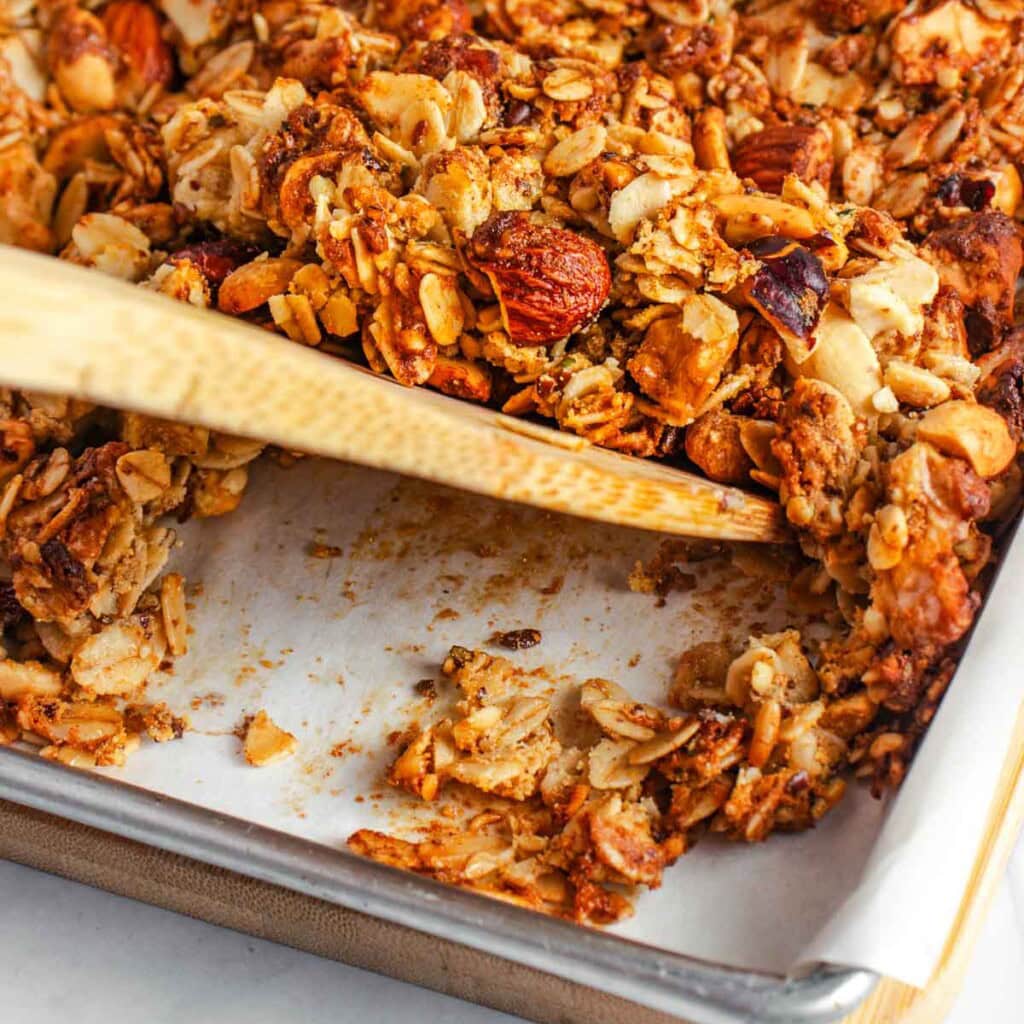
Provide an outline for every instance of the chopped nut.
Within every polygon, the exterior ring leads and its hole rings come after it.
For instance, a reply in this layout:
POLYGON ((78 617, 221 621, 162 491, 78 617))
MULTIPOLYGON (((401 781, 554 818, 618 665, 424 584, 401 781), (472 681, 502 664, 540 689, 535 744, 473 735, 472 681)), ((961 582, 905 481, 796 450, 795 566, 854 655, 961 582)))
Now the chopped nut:
POLYGON ((740 177, 753 179, 760 189, 766 192, 780 193, 784 178, 789 174, 794 174, 808 184, 817 181, 827 188, 831 177, 833 162, 831 143, 824 133, 815 128, 793 125, 784 125, 765 129, 745 136, 738 144, 733 154, 732 167, 740 177))
POLYGON ((134 501, 143 503, 155 500, 171 485, 171 467, 165 455, 160 451, 149 449, 143 449, 126 453, 119 458, 116 465, 117 477, 128 496, 134 501))
POLYGON ((989 478, 999 475, 1012 461, 1016 454, 1016 447, 1004 419, 991 409, 973 402, 958 400, 944 403, 927 412, 918 423, 917 439, 929 442, 945 453, 965 458, 982 478, 989 478))
POLYGON ((697 165, 704 170, 730 170, 731 163, 726 143, 726 130, 725 115, 720 108, 712 106, 702 109, 695 118, 693 143, 697 165))
POLYGON ((15 701, 25 696, 30 696, 42 698, 58 696, 64 686, 60 673, 35 661, 16 662, 6 658, 0 661, 0 699, 7 701, 15 701))
POLYGON ((733 310, 710 294, 696 294, 684 299, 682 315, 658 319, 648 328, 642 345, 628 364, 629 371, 642 391, 657 402, 660 415, 670 424, 685 425, 692 421, 720 381, 722 373, 738 342, 738 320, 733 310))
POLYGON ((928 408, 942 403, 950 397, 951 391, 949 384, 930 371, 899 359, 893 359, 887 364, 884 375, 885 383, 892 391, 898 401, 917 408, 928 408))
POLYGON ((446 346, 456 343, 463 329, 464 323, 463 309, 454 278, 447 275, 442 276, 430 273, 423 276, 419 284, 418 296, 428 328, 435 341, 440 345, 446 346))
POLYGON ((809 239, 817 233, 812 216, 804 209, 774 198, 743 194, 718 196, 711 202, 725 220, 724 235, 731 245, 742 245, 767 236, 777 236, 800 240, 809 239))
POLYGON ((168 573, 161 582, 160 595, 162 622, 169 652, 176 657, 186 654, 188 649, 188 641, 187 612, 185 598, 184 577, 177 573, 168 573))
POLYGON ((884 331, 897 331, 908 336, 920 333, 924 325, 924 310, 937 294, 939 285, 939 275, 925 262, 917 258, 883 261, 865 273, 849 280, 847 284, 847 306, 853 319, 871 340, 884 331))
POLYGON ((117 105, 116 78, 117 59, 107 40, 107 34, 100 20, 84 9, 69 6, 60 8, 51 29, 47 56, 56 83, 63 97, 74 110, 84 112, 113 109, 117 105))
POLYGON ((139 0, 115 0, 103 9, 103 24, 109 41, 113 47, 123 55, 130 68, 140 91, 154 84, 169 86, 174 75, 174 61, 171 50, 162 37, 162 27, 159 16, 153 7, 139 0))
POLYGON ((224 313, 239 314, 249 312, 268 302, 272 296, 286 292, 291 280, 303 265, 299 261, 285 258, 256 259, 232 271, 221 284, 218 295, 218 308, 224 313))
MULTIPOLYGON (((824 309, 815 334, 815 344, 809 358, 799 365, 799 375, 815 378, 833 386, 845 396, 854 412, 860 415, 873 414, 876 410, 874 400, 883 385, 882 373, 877 355, 868 337, 856 322, 834 303, 830 302, 824 309)), ((887 375, 886 383, 891 384, 887 375)))
POLYGON ((297 750, 298 742, 295 736, 281 729, 270 718, 262 708, 251 720, 247 727, 243 747, 245 759, 250 765, 261 767, 276 763, 290 757, 297 750))

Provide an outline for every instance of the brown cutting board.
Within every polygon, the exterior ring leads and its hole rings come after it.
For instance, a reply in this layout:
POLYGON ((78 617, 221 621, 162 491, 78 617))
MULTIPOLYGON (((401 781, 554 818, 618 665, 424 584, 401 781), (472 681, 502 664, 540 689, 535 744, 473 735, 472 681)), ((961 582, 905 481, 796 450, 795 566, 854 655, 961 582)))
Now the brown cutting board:
MULTIPOLYGON (((585 1019, 592 1024, 670 1024, 673 1018, 548 974, 439 938, 398 926, 303 895, 0 800, 0 856, 24 864, 227 927, 404 980, 546 1024, 585 1019)), ((886 979, 845 1024, 940 1024, 958 992, 978 934, 1024 818, 1024 714, 1018 723, 973 873, 941 961, 928 987, 920 990, 886 979)))

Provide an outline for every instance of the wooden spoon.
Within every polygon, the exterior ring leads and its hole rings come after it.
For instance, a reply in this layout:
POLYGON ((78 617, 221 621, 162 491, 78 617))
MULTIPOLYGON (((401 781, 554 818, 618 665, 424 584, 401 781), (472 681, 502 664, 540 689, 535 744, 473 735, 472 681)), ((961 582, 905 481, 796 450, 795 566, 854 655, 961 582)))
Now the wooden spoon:
POLYGON ((409 389, 348 363, 222 315, 189 306, 68 263, 0 245, 0 382, 16 389, 71 395, 109 407, 131 410, 269 442, 292 449, 415 476, 491 496, 627 526, 709 538, 778 542, 786 536, 778 504, 668 467, 589 446, 579 438, 419 388, 409 389))

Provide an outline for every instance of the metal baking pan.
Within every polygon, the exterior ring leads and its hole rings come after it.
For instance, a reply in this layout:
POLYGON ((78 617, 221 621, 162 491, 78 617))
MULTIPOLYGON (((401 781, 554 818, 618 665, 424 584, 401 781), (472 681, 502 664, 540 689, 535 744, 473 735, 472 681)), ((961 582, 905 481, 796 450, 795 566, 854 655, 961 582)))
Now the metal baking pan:
POLYGON ((797 979, 737 969, 659 950, 630 940, 563 922, 407 873, 334 849, 101 776, 72 769, 7 746, 0 749, 0 798, 426 933, 438 936, 697 1024, 825 1024, 850 1014, 877 984, 878 976, 866 970, 820 965, 797 979))

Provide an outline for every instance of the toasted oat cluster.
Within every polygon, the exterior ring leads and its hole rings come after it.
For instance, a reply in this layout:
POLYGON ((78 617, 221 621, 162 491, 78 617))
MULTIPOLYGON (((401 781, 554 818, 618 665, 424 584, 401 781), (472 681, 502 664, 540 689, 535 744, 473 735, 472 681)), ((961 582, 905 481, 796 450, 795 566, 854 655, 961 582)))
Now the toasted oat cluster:
POLYGON ((465 823, 439 824, 427 839, 415 842, 364 829, 349 837, 349 848, 375 859, 583 923, 608 924, 631 914, 629 889, 659 886, 664 868, 686 852, 694 834, 705 827, 752 843, 775 829, 808 828, 838 801, 846 787, 836 768, 847 752, 845 740, 860 731, 875 712, 867 695, 821 701, 817 677, 801 649, 799 633, 792 631, 752 638, 745 653, 731 664, 719 645, 707 645, 688 665, 705 667, 721 686, 706 681, 697 704, 691 677, 678 680, 676 697, 690 709, 674 713, 637 701, 612 681, 591 678, 580 685, 576 709, 578 746, 559 739, 549 699, 527 694, 524 673, 505 658, 454 647, 442 669, 463 695, 453 714, 424 729, 404 750, 390 769, 389 782, 429 801, 437 799, 447 783, 460 783, 497 799, 465 823), (719 713, 710 704, 741 708, 741 713, 719 713))
POLYGON ((0 551, 7 578, 0 580, 0 745, 20 739, 39 746, 43 755, 80 767, 119 765, 144 735, 160 743, 181 736, 188 723, 164 705, 143 702, 145 686, 151 674, 188 650, 185 582, 181 574, 163 572, 176 537, 173 530, 157 521, 176 509, 183 516, 215 516, 236 507, 246 481, 246 465, 261 451, 262 445, 128 414, 116 414, 64 399, 8 392, 0 397, 0 551), (117 438, 90 446, 90 436, 117 438))
MULTIPOLYGON (((835 800, 851 765, 881 788, 898 781, 940 699, 976 610, 998 529, 1016 514, 1022 485, 1017 450, 1024 434, 1024 329, 1016 326, 1024 138, 1024 8, 1016 0, 529 0, 2 0, 0 19, 0 241, 51 253, 198 306, 220 310, 398 380, 550 423, 598 445, 699 470, 714 480, 777 492, 806 561, 792 588, 842 627, 813 649, 792 632, 685 652, 672 693, 681 717, 646 708, 632 734, 607 725, 630 702, 613 687, 581 699, 606 736, 588 752, 562 750, 542 701, 467 692, 458 714, 424 733, 395 764, 392 780, 429 799, 446 780, 513 802, 470 833, 480 850, 359 840, 369 853, 504 892, 533 890, 587 920, 619 915, 593 888, 607 880, 653 882, 699 820, 746 840, 810 823, 835 800), (640 868, 619 849, 628 838, 640 868)), ((64 758, 115 764, 135 735, 172 736, 163 711, 131 712, 151 670, 184 647, 182 581, 159 575, 172 537, 160 516, 219 515, 236 507, 258 444, 27 394, 4 394, 0 553, 11 568, 3 590, 0 739, 27 735, 64 758)), ((667 556, 633 574, 636 587, 657 590, 680 568, 667 556)), ((459 654, 452 675, 507 673, 509 667, 459 654)))

